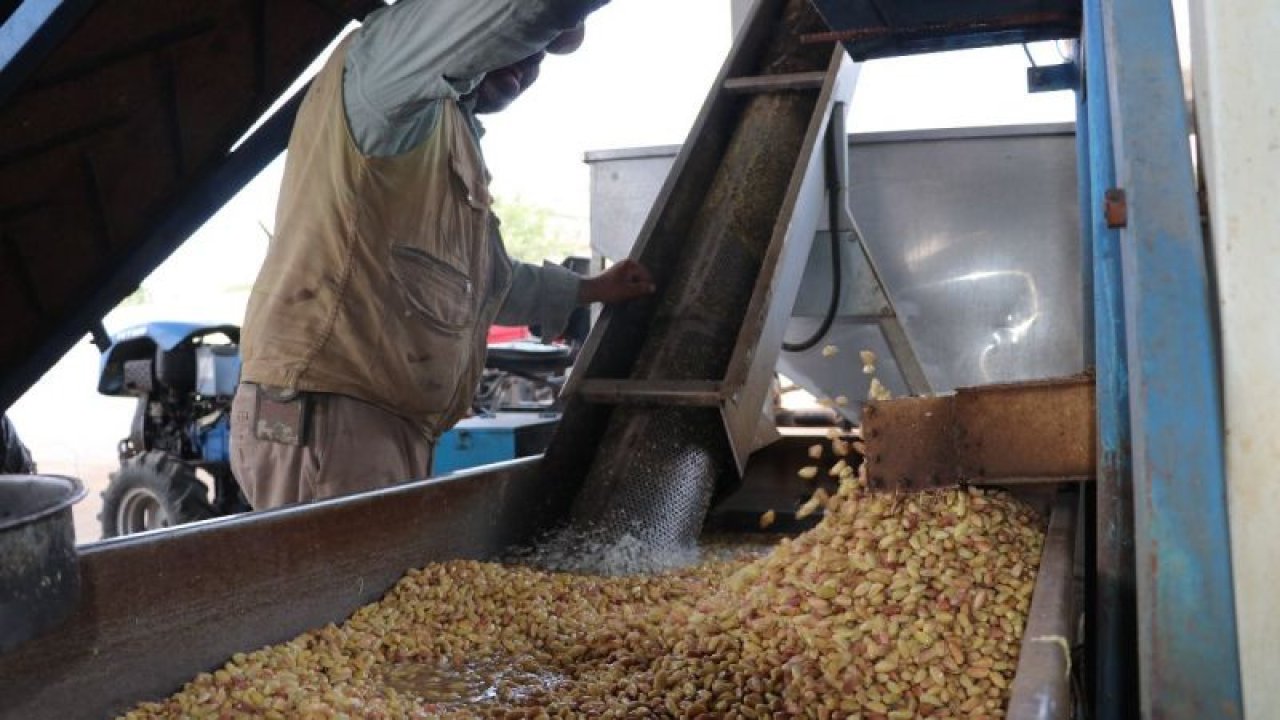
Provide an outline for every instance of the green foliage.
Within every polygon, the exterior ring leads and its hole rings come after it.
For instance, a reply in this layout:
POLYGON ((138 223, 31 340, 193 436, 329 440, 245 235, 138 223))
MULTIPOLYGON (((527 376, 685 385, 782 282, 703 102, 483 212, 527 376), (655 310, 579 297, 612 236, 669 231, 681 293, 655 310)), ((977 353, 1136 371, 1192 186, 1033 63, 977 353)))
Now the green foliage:
POLYGON ((503 240, 509 255, 514 259, 529 263, 539 264, 545 259, 557 264, 569 255, 589 256, 590 252, 583 219, 559 215, 549 208, 532 204, 517 197, 513 199, 495 198, 494 211, 500 220, 503 240))

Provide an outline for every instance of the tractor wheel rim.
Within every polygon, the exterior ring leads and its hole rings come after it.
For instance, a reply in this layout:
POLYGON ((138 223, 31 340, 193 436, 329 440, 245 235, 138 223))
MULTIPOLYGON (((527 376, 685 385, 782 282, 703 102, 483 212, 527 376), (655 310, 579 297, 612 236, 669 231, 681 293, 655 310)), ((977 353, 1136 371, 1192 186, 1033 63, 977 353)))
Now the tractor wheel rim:
POLYGON ((151 530, 168 526, 167 518, 157 498, 147 490, 138 488, 128 491, 122 499, 117 514, 117 526, 121 532, 126 534, 151 530))

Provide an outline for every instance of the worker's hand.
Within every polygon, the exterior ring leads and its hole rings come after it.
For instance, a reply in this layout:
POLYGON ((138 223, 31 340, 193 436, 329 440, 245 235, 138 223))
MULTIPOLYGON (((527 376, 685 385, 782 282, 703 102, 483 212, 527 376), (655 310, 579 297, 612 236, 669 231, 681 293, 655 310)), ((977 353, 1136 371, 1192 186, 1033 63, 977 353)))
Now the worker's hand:
POLYGON ((578 300, 580 304, 587 304, 596 302, 611 303, 623 302, 654 293, 656 286, 650 273, 643 265, 633 259, 626 259, 616 264, 600 275, 583 279, 580 284, 578 300))

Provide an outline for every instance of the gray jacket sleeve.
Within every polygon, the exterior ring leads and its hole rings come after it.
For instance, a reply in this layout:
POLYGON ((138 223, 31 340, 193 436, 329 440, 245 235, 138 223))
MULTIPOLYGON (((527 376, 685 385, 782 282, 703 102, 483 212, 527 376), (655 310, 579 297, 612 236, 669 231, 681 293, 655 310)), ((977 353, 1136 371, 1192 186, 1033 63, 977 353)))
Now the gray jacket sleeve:
POLYGON ((538 325, 543 341, 549 341, 561 335, 564 331, 571 313, 578 305, 580 276, 561 266, 545 261, 541 267, 514 261, 510 289, 495 321, 503 325, 538 325))
POLYGON ((438 99, 457 99, 472 91, 487 72, 515 63, 540 51, 561 32, 575 26, 608 0, 402 0, 370 15, 351 42, 345 63, 344 103, 352 133, 361 151, 368 155, 394 155, 410 148, 434 126, 438 99))
POLYGON ((36 467, 28 450, 19 438, 13 425, 7 416, 0 415, 0 474, 31 474, 36 472, 36 467))

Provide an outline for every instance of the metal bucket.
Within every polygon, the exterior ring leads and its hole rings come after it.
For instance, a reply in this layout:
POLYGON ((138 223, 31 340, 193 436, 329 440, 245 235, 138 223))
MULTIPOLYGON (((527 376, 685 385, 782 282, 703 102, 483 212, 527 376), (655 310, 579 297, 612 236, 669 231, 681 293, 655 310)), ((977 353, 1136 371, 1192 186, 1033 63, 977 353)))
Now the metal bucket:
POLYGON ((0 653, 7 652, 27 640, 55 626, 67 617, 78 603, 80 580, 71 507, 87 494, 80 481, 71 477, 31 475, 0 475, 0 653))

